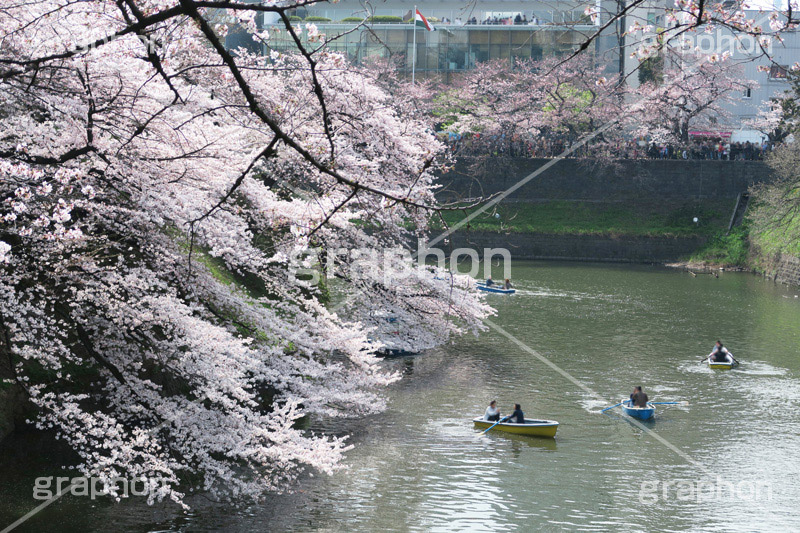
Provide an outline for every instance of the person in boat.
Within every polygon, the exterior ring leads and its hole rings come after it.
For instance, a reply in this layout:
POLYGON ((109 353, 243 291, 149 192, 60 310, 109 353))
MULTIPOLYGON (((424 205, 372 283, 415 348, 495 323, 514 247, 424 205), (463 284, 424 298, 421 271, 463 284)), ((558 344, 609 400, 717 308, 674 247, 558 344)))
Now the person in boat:
POLYGON ((647 407, 647 403, 649 399, 646 393, 644 393, 641 386, 635 386, 634 391, 630 396, 631 406, 636 407, 647 407))
POLYGON ((709 359, 713 362, 731 362, 730 356, 728 351, 721 342, 722 341, 717 340, 712 351, 709 355, 709 359))
POLYGON ((504 289, 506 290, 510 290, 512 287, 510 280, 511 279, 506 278, 504 282, 504 289))
POLYGON ((488 287, 492 286, 495 284, 491 277, 490 277, 486 279, 485 284, 488 287))
POLYGON ((489 405, 486 409, 484 417, 485 421, 500 421, 500 412, 496 405, 496 401, 492 400, 489 405))
POLYGON ((511 423, 524 424, 525 422, 524 413, 522 412, 520 404, 516 403, 514 406, 514 410, 508 418, 511 423))

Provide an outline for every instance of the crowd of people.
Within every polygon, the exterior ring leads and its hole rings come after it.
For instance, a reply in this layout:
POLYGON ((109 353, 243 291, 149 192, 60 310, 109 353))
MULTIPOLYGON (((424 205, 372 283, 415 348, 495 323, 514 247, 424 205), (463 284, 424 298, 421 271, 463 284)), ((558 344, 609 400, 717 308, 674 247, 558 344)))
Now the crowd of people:
MULTIPOLYGON (((684 143, 655 143, 643 139, 633 140, 603 141, 582 145, 568 154, 570 158, 603 157, 611 157, 619 159, 674 159, 697 160, 762 160, 774 147, 768 142, 758 143, 748 142, 731 142, 727 140, 696 138, 684 143)), ((450 133, 442 137, 454 154, 469 156, 483 155, 534 158, 545 158, 556 157, 571 149, 579 139, 566 134, 546 135, 528 138, 515 135, 462 135, 450 133)))
POLYGON ((761 160, 773 147, 767 142, 759 143, 743 142, 734 142, 718 139, 696 139, 683 146, 677 146, 670 144, 660 144, 650 143, 647 150, 647 157, 654 159, 694 159, 717 160, 761 160))

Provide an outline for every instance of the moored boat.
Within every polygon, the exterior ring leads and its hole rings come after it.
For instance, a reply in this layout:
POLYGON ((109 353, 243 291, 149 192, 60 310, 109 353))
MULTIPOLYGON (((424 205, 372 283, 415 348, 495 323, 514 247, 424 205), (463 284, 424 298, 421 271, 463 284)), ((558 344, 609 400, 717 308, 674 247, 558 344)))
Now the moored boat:
POLYGON ((631 400, 624 400, 621 405, 623 412, 629 416, 641 420, 648 420, 654 416, 656 408, 653 404, 648 402, 646 407, 638 407, 632 406, 631 400))
MULTIPOLYGON (((555 437, 559 424, 557 421, 532 419, 525 418, 525 424, 520 424, 508 422, 501 422, 494 426, 492 430, 521 435, 551 438, 555 437)), ((494 421, 485 421, 482 416, 473 420, 476 429, 486 430, 494 424, 494 421)))

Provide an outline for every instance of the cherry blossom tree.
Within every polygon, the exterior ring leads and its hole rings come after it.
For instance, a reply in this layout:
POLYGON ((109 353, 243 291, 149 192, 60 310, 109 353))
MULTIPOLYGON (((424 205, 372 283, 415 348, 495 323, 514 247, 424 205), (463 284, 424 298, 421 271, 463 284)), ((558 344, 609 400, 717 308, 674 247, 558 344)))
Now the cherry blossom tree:
POLYGON ((385 344, 388 322, 402 320, 408 350, 444 342, 453 334, 478 331, 490 309, 475 295, 469 279, 409 263, 399 254, 387 260, 356 251, 396 250, 425 232, 432 214, 441 209, 434 197, 433 171, 441 164, 443 148, 403 100, 323 46, 328 38, 311 25, 293 27, 287 14, 295 2, 242 3, 218 0, 122 0, 118 2, 40 0, 0 8, 0 296, 1 350, 13 361, 14 381, 38 410, 35 426, 56 431, 80 456, 79 469, 85 476, 147 478, 151 484, 150 498, 183 502, 185 488, 197 488, 216 496, 257 498, 266 491, 286 489, 305 468, 332 473, 348 446, 344 438, 304 431, 299 423, 303 416, 363 415, 383 408, 380 389, 399 377, 382 370, 374 354, 385 344), (257 22, 264 12, 276 14, 298 46, 297 55, 260 54, 224 48, 224 36, 232 23, 245 28, 260 47, 271 38, 257 22))
POLYGON ((747 127, 754 129, 766 135, 771 142, 776 143, 782 142, 790 135, 797 133, 800 116, 800 106, 797 101, 800 94, 800 68, 790 68, 787 73, 791 84, 791 88, 765 102, 755 117, 746 123, 747 127))
POLYGON ((744 122, 744 126, 749 129, 753 129, 762 133, 773 143, 781 142, 791 133, 792 127, 791 120, 787 120, 787 116, 782 104, 787 100, 782 98, 769 101, 758 112, 756 116, 744 122))
MULTIPOLYGON (((520 61, 511 66, 507 61, 495 61, 481 64, 458 80, 453 88, 445 88, 439 99, 443 114, 448 114, 448 129, 463 134, 478 134, 484 143, 495 144, 518 138, 533 140, 563 138, 573 141, 607 123, 619 113, 622 94, 616 81, 607 77, 602 68, 595 66, 592 57, 579 57, 566 62, 553 58, 537 61, 520 61)), ((611 137, 614 132, 608 131, 605 138, 611 137)))
POLYGON ((724 61, 712 56, 667 54, 662 83, 648 82, 630 91, 625 121, 633 132, 640 135, 647 135, 659 142, 688 142, 690 128, 713 128, 724 123, 728 116, 723 105, 747 89, 758 87, 755 81, 742 78, 741 69, 730 60, 724 61))

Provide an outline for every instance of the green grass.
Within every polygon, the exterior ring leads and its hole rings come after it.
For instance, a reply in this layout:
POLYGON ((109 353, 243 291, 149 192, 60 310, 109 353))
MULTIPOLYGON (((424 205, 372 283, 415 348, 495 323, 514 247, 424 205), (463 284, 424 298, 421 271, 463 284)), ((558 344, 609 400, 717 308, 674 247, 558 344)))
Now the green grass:
POLYGON ((747 226, 740 226, 735 228, 727 235, 723 232, 716 235, 702 248, 689 257, 689 262, 706 263, 710 265, 725 266, 744 266, 748 263, 749 243, 748 237, 749 233, 747 226))
MULTIPOLYGON (((621 203, 597 203, 554 201, 543 203, 515 203, 501 204, 476 217, 465 228, 478 231, 619 236, 624 235, 647 236, 712 236, 726 228, 734 204, 733 200, 710 205, 700 204, 673 205, 649 204, 632 205, 621 203), (700 221, 696 224, 692 221, 695 216, 700 221)), ((465 212, 444 212, 444 220, 452 226, 465 218, 465 212)))
POLYGON ((800 257, 800 216, 795 216, 788 219, 779 226, 750 236, 753 241, 764 255, 770 255, 785 254, 800 257))

